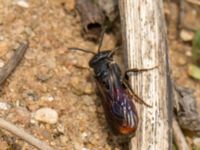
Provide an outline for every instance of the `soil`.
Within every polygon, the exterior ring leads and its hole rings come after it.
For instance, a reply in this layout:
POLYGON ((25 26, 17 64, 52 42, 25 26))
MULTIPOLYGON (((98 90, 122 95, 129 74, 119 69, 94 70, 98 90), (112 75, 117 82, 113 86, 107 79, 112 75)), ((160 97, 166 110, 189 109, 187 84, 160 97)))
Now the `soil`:
MULTIPOLYGON (((6 107, 0 110, 0 116, 5 119, 24 129, 38 138, 46 142, 50 145, 58 150, 109 150, 113 149, 118 150, 127 148, 127 146, 117 142, 112 138, 112 134, 106 122, 101 104, 100 98, 96 93, 96 85, 88 65, 91 55, 80 52, 72 51, 68 50, 69 47, 76 47, 94 50, 97 50, 98 44, 84 39, 82 35, 82 30, 79 16, 74 10, 75 0, 42 0, 38 1, 32 0, 26 1, 28 6, 17 2, 24 0, 0 0, 0 66, 5 64, 12 55, 14 51, 14 49, 18 47, 20 42, 29 39, 29 47, 22 61, 16 69, 1 88, 0 102, 5 103, 6 107), (51 108, 57 112, 59 117, 56 123, 53 124, 41 122, 34 118, 35 113, 41 108, 51 108), (67 3, 67 13, 63 8, 61 3, 67 3)), ((194 89, 196 98, 200 109, 200 90, 200 83, 188 77, 187 70, 187 66, 191 61, 191 42, 184 42, 176 38, 177 31, 175 30, 177 10, 177 4, 173 3, 166 10, 170 8, 175 15, 169 19, 169 23, 168 27, 169 35, 171 68, 174 79, 177 85, 194 89)), ((3 130, 0 130, 0 150, 13 149, 32 150, 36 149, 17 137, 3 130)), ((102 49, 111 49, 115 47, 117 42, 113 34, 110 33, 105 35, 104 41, 102 49)), ((194 21, 196 26, 200 27, 200 22, 195 21, 195 17, 187 17, 187 26, 193 26, 194 21)), ((187 9, 195 12, 195 6, 187 4, 187 9)))
MULTIPOLYGON (((199 6, 193 5, 189 3, 185 3, 185 8, 183 20, 181 24, 182 28, 179 32, 177 29, 177 19, 179 11, 178 7, 176 3, 171 3, 170 6, 171 13, 169 14, 172 14, 168 26, 168 31, 169 47, 170 59, 171 65, 170 63, 171 68, 171 72, 173 76, 173 80, 174 80, 176 85, 179 86, 191 89, 194 91, 194 95, 197 101, 198 108, 200 109, 200 89, 199 91, 200 87, 199 81, 191 78, 188 74, 188 64, 192 64, 192 57, 191 59, 192 53, 192 39, 188 41, 184 41, 180 36, 181 32, 187 30, 188 34, 192 33, 190 31, 194 31, 200 28, 200 21, 196 21, 200 19, 200 11, 199 6)), ((193 36, 195 32, 192 32, 193 36)))

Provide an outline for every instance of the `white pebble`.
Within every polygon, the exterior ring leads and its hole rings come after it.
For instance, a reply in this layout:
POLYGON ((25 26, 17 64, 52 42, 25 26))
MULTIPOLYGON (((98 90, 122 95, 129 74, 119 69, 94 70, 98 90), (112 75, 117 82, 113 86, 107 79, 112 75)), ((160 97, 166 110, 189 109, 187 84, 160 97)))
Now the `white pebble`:
POLYGON ((11 108, 12 107, 8 104, 4 102, 0 102, 0 110, 7 110, 11 108))
POLYGON ((53 96, 49 96, 48 95, 47 100, 51 102, 52 100, 53 102, 54 98, 53 96))
POLYGON ((0 68, 2 68, 5 64, 3 60, 1 58, 0 60, 0 68))
POLYGON ((41 99, 46 101, 50 101, 50 102, 55 100, 55 98, 53 96, 49 95, 44 95, 46 96, 42 96, 41 99))
POLYGON ((194 33, 190 31, 185 30, 181 30, 180 35, 181 39, 186 42, 189 41, 193 40, 194 36, 194 33))
POLYGON ((82 139, 84 139, 89 135, 85 132, 83 132, 81 136, 82 136, 82 139))
MULTIPOLYGON (((0 41, 3 41, 4 40, 4 36, 0 35, 0 41)), ((1 19, 0 22, 1 24, 1 19)))
POLYGON ((16 0, 15 3, 16 4, 19 6, 23 7, 24 8, 28 8, 29 6, 28 2, 26 1, 28 0, 16 0))
POLYGON ((200 138, 198 137, 197 137, 193 139, 193 143, 196 147, 200 147, 200 138))
POLYGON ((54 109, 48 108, 43 108, 39 109, 35 112, 34 117, 35 120, 51 124, 53 124, 57 123, 58 119, 58 114, 54 109))

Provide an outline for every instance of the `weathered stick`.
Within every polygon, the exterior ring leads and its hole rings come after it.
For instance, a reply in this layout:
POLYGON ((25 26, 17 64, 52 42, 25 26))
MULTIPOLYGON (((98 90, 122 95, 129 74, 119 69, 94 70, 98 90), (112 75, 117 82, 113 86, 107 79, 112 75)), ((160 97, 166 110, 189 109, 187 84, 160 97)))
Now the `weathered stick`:
POLYGON ((135 137, 131 140, 130 145, 130 150, 167 150, 172 149, 172 117, 173 113, 172 108, 171 82, 169 74, 168 57, 168 52, 166 32, 162 1, 160 0, 121 0, 119 2, 120 14, 121 18, 122 30, 123 42, 125 50, 125 60, 127 60, 127 68, 139 68, 137 69, 151 68, 157 66, 159 66, 155 69, 144 72, 139 72, 136 74, 130 74, 132 87, 139 97, 152 106, 153 107, 149 108, 143 105, 137 104, 137 108, 139 116, 139 125, 135 137))
POLYGON ((2 128, 14 134, 27 142, 32 145, 39 149, 44 150, 53 150, 53 148, 52 148, 46 144, 47 143, 41 141, 37 139, 33 136, 24 131, 22 128, 17 127, 1 118, 0 119, 0 128, 2 128))
MULTIPOLYGON (((178 3, 179 11, 177 21, 177 37, 180 37, 180 32, 184 25, 184 22, 183 21, 185 13, 184 14, 185 6, 185 0, 179 0, 178 3)), ((170 15, 175 15, 173 14, 172 14, 170 15)))
POLYGON ((188 2, 196 5, 200 5, 200 0, 185 0, 188 2))
POLYGON ((189 146, 188 145, 181 129, 176 119, 177 118, 173 118, 173 132, 174 140, 179 150, 189 150, 189 146))
POLYGON ((0 85, 4 82, 16 67, 17 65, 23 57, 25 52, 28 47, 28 42, 24 43, 21 43, 19 47, 15 52, 6 65, 1 69, 0 70, 0 85))

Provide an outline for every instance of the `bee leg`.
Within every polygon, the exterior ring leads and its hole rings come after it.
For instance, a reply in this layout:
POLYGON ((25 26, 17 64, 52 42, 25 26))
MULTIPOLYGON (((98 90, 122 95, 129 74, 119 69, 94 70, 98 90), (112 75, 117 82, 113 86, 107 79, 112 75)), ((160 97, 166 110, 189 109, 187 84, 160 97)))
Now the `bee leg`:
POLYGON ((104 27, 101 32, 100 34, 99 43, 98 51, 97 52, 99 53, 101 49, 103 41, 104 35, 106 31, 106 28, 104 27))
POLYGON ((110 50, 111 51, 109 55, 109 57, 112 57, 115 53, 116 51, 122 48, 122 46, 119 46, 115 48, 110 50))
POLYGON ((131 95, 138 103, 143 104, 148 107, 152 107, 152 106, 148 104, 137 95, 133 90, 127 80, 123 80, 123 83, 127 89, 128 89, 131 94, 131 95))
POLYGON ((91 70, 89 69, 91 68, 82 66, 75 64, 72 65, 77 68, 82 69, 91 70))
POLYGON ((158 66, 154 66, 156 67, 149 68, 145 68, 141 69, 135 68, 129 69, 125 71, 125 76, 128 76, 128 73, 131 72, 142 72, 152 70, 156 68, 158 68, 158 66))
POLYGON ((139 68, 134 68, 126 70, 122 79, 122 81, 127 80, 128 82, 129 78, 128 73, 133 72, 137 73, 138 72, 142 72, 152 70, 156 68, 158 68, 158 66, 154 66, 156 67, 149 68, 137 69, 139 68))

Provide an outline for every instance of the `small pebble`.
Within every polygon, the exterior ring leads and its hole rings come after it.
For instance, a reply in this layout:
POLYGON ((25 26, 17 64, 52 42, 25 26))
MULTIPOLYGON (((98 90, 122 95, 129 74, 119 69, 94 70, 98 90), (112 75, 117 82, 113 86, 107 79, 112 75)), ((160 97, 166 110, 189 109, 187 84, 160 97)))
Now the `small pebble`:
POLYGON ((35 35, 35 34, 31 28, 27 27, 26 29, 25 27, 25 31, 30 37, 34 37, 35 35))
POLYGON ((25 98, 27 100, 32 101, 30 100, 34 101, 37 101, 38 100, 38 96, 36 92, 32 90, 28 89, 30 90, 25 90, 22 94, 23 98, 25 98))
POLYGON ((85 139, 88 135, 87 132, 83 132, 81 136, 83 138, 81 139, 85 139))
POLYGON ((48 108, 43 108, 39 109, 35 112, 34 117, 35 120, 51 124, 53 124, 57 123, 58 119, 58 114, 54 109, 48 108))
POLYGON ((49 57, 45 57, 42 61, 42 64, 49 69, 54 69, 56 66, 56 60, 54 56, 47 56, 49 57))
POLYGON ((44 82, 45 82, 52 78, 53 74, 52 73, 49 69, 45 67, 41 67, 40 70, 39 69, 36 75, 36 77, 39 81, 44 82))
POLYGON ((89 149, 84 147, 80 150, 89 150, 89 149))
POLYGON ((68 140, 69 140, 67 136, 60 136, 60 140, 62 144, 66 144, 68 140))
POLYGON ((52 101, 55 100, 53 96, 48 96, 47 99, 48 101, 52 101))
POLYGON ((187 62, 186 59, 182 58, 184 57, 179 57, 181 58, 178 58, 177 62, 179 66, 180 65, 181 66, 186 65, 187 62))
POLYGON ((77 142, 74 142, 74 150, 78 150, 82 149, 83 146, 81 146, 83 145, 77 142))
POLYGON ((94 86, 90 83, 86 84, 86 86, 84 88, 84 93, 87 94, 93 94, 95 91, 94 86))
POLYGON ((42 96, 41 99, 42 100, 46 101, 50 101, 50 102, 55 100, 55 98, 53 96, 49 95, 44 95, 46 96, 42 96))
POLYGON ((64 133, 65 130, 64 125, 60 124, 57 125, 57 130, 62 133, 64 133))
POLYGON ((26 8, 30 7, 29 6, 28 2, 26 1, 28 0, 16 0, 15 3, 16 4, 21 7, 26 8))
POLYGON ((8 103, 2 102, 0 102, 0 110, 7 110, 11 108, 11 107, 8 103))
POLYGON ((36 124, 37 123, 36 120, 32 119, 30 121, 31 124, 36 124))
POLYGON ((50 145, 55 146, 57 144, 55 142, 51 142, 50 145))
POLYGON ((198 137, 197 137, 193 139, 193 143, 196 147, 200 147, 200 138, 198 137))
POLYGON ((192 52, 190 51, 186 51, 185 55, 189 57, 193 56, 192 55, 192 52))
POLYGON ((2 68, 5 64, 3 60, 1 58, 0 60, 0 68, 2 68))
POLYGON ((194 33, 190 31, 185 30, 181 30, 180 35, 180 37, 183 41, 188 42, 188 41, 192 41, 194 37, 194 33))
MULTIPOLYGON (((4 40, 4 36, 0 35, 0 41, 3 41, 4 40)), ((0 23, 1 25, 1 20, 0 23)))

